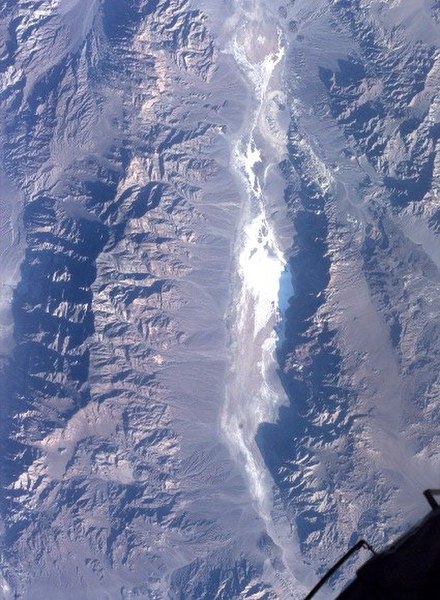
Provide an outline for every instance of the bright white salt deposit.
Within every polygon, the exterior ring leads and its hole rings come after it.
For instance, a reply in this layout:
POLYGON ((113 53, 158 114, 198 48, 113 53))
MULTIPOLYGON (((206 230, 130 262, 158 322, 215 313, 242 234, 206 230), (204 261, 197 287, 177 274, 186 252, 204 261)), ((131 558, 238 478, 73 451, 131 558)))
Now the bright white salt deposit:
MULTIPOLYGON (((285 153, 286 136, 275 105, 276 99, 282 97, 280 89, 280 69, 284 54, 281 33, 264 19, 257 8, 251 23, 251 15, 240 13, 238 20, 240 24, 228 49, 233 56, 252 90, 252 110, 231 148, 232 165, 244 191, 241 225, 236 239, 234 291, 228 319, 230 334, 230 369, 222 418, 222 427, 231 450, 245 470, 256 508, 266 525, 267 532, 283 551, 286 565, 301 565, 298 549, 292 549, 292 532, 287 521, 274 516, 273 481, 265 465, 256 441, 260 424, 275 421, 279 407, 287 400, 278 375, 277 348, 284 340, 284 317, 293 293, 291 274, 271 220, 269 207, 284 201, 281 193, 279 198, 268 197, 269 174, 274 170, 285 153)), ((303 586, 290 569, 283 582, 287 589, 302 594, 303 586)))
POLYGON ((292 290, 285 258, 279 246, 273 226, 267 216, 266 177, 275 164, 281 148, 273 148, 274 138, 267 135, 268 129, 264 126, 267 108, 275 96, 274 77, 277 67, 284 57, 281 33, 273 27, 259 25, 258 19, 251 21, 244 17, 228 50, 232 54, 252 89, 253 111, 232 147, 232 163, 245 191, 241 229, 237 236, 236 253, 236 266, 237 282, 230 317, 231 355, 231 372, 222 424, 232 448, 240 458, 248 475, 251 490, 260 512, 266 521, 270 521, 271 501, 271 481, 255 442, 255 437, 260 423, 274 419, 277 407, 286 400, 277 375, 276 350, 282 328, 282 319, 292 290), (252 34, 255 30, 260 32, 253 41, 252 34))
POLYGON ((233 149, 232 154, 233 163, 235 167, 242 175, 249 194, 254 194, 260 198, 262 193, 259 181, 257 176, 255 167, 261 160, 261 156, 260 152, 256 147, 254 141, 249 141, 243 144, 240 140, 233 149))
POLYGON ((11 588, 4 577, 0 574, 0 589, 2 593, 2 597, 6 600, 12 597, 12 592, 11 588))
POLYGON ((239 274, 243 284, 242 295, 243 302, 253 304, 254 320, 254 338, 265 327, 278 317, 279 309, 279 299, 281 278, 285 269, 285 260, 276 243, 273 232, 269 226, 263 214, 261 213, 244 228, 244 239, 239 258, 239 274))

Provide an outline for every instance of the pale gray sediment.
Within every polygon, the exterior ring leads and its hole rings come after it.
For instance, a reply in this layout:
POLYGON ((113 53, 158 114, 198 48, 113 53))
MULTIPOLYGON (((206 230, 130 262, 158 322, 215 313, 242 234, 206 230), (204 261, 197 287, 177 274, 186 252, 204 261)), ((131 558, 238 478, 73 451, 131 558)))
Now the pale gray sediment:
POLYGON ((8 396, 1 444, 9 450, 2 464, 3 498, 2 592, 4 597, 83 599, 164 597, 210 598, 216 595, 274 598, 284 595, 278 551, 253 505, 246 478, 218 436, 228 359, 224 316, 229 302, 231 260, 241 202, 236 179, 231 175, 228 137, 240 129, 250 98, 232 58, 220 53, 202 15, 183 2, 159 2, 152 13, 146 4, 128 8, 122 16, 110 0, 91 13, 64 12, 47 5, 42 13, 28 14, 25 7, 10 8, 9 19, 20 9, 23 23, 17 30, 19 54, 11 54, 9 93, 2 108, 10 121, 17 119, 17 130, 7 129, 5 165, 26 197, 25 219, 27 251, 14 297, 15 347, 6 370, 8 396), (76 39, 70 57, 56 28, 83 31, 84 40, 76 39), (44 44, 53 35, 57 41, 48 52, 47 65, 40 59, 44 44), (27 42, 26 27, 36 32, 37 50, 27 42), (19 94, 28 74, 26 95, 19 94))
POLYGON ((279 599, 301 597, 309 583, 359 535, 381 547, 425 510, 419 491, 438 480, 439 197, 439 11, 434 2, 327 1, 253 2, 106 0, 87 4, 77 0, 37 3, 6 0, 1 13, 1 177, 3 185, 1 258, 9 293, 0 324, 15 344, 2 346, 1 500, 2 540, 0 597, 39 600, 279 599), (281 39, 285 51, 265 89, 256 78, 258 61, 276 54, 281 39), (294 279, 294 294, 280 323, 279 282, 286 283, 285 265, 294 279), (230 52, 234 37, 248 58, 230 52))
POLYGON ((265 521, 269 533, 282 550, 286 570, 283 576, 290 595, 299 597, 304 591, 305 574, 294 533, 282 513, 274 508, 273 482, 267 470, 255 440, 259 424, 275 419, 279 405, 288 402, 277 373, 277 345, 282 326, 283 313, 293 292, 282 241, 277 240, 276 219, 285 214, 283 179, 279 172, 279 164, 286 154, 286 122, 281 99, 285 101, 284 90, 284 56, 286 49, 283 29, 275 17, 259 5, 252 10, 243 11, 237 7, 234 23, 226 48, 234 57, 246 83, 253 102, 237 138, 233 137, 231 168, 235 171, 241 185, 242 206, 233 264, 232 297, 228 320, 231 365, 226 384, 226 400, 222 417, 222 427, 233 454, 245 469, 256 508, 265 521), (283 284, 285 297, 280 297, 280 288, 283 284))

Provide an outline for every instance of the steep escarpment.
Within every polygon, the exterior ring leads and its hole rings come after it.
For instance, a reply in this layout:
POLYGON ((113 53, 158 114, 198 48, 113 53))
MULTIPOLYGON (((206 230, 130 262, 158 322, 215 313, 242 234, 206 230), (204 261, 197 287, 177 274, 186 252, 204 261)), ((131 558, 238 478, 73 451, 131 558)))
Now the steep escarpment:
POLYGON ((323 2, 313 8, 298 2, 292 12, 297 29, 287 67, 290 95, 289 157, 283 168, 289 183, 285 196, 296 230, 291 261, 295 292, 287 313, 286 340, 279 354, 280 374, 291 404, 280 409, 277 423, 261 425, 257 440, 276 484, 276 494, 297 533, 303 554, 323 570, 359 537, 365 537, 379 548, 424 512, 418 490, 428 487, 438 465, 435 399, 438 387, 437 324, 439 309, 436 290, 439 280, 436 174, 438 159, 438 30, 430 12, 421 2, 407 7, 370 2, 323 2))

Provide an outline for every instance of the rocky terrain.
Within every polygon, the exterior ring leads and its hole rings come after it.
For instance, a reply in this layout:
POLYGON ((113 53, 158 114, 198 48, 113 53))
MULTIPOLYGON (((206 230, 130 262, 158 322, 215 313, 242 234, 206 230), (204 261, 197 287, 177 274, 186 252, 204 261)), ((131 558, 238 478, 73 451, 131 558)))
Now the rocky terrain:
MULTIPOLYGON (((15 344, 6 365, 2 426, 3 598, 71 599, 193 597, 269 597, 260 575, 270 545, 248 502, 246 488, 238 470, 216 438, 225 360, 223 315, 228 298, 230 237, 237 205, 231 176, 226 172, 227 152, 223 130, 235 126, 234 103, 225 111, 225 94, 232 83, 227 64, 221 62, 201 12, 180 1, 105 3, 64 2, 21 2, 3 6, 3 161, 5 176, 18 191, 19 199, 4 198, 4 204, 22 203, 21 240, 15 244, 23 257, 12 300, 15 344)), ((244 94, 234 73, 237 103, 244 94)))
POLYGON ((294 275, 295 295, 288 310, 287 339, 279 356, 281 377, 291 403, 280 410, 278 422, 260 426, 259 443, 276 484, 276 493, 298 535, 303 554, 322 571, 361 536, 379 548, 425 513, 421 491, 439 479, 438 431, 438 366, 439 270, 438 213, 439 87, 439 25, 434 6, 427 9, 425 3, 340 2, 311 7, 297 2, 296 35, 286 69, 286 83, 290 88, 292 121, 289 130, 289 157, 283 166, 289 183, 285 196, 296 228, 290 268, 294 275))
MULTIPOLYGON (((322 572, 360 536, 380 548, 425 513, 421 490, 436 485, 439 475, 438 428, 440 277, 439 147, 440 141, 440 9, 436 1, 322 0, 223 2, 200 0, 5 0, 0 2, 1 142, 0 161, 1 359, 1 527, 0 598, 29 600, 264 599, 302 598, 322 572), (244 236, 247 217, 255 194, 265 217, 258 233, 260 248, 283 254, 294 283, 272 369, 277 376, 271 415, 263 410, 252 365, 260 366, 262 341, 235 327, 230 306, 237 307, 237 245, 244 236), (256 479, 269 483, 270 508, 262 509, 249 480, 249 463, 260 469, 256 479), (256 446, 249 451, 222 431, 225 414, 240 405, 235 435, 256 446), (241 381, 248 394, 224 399, 231 368, 252 379, 241 381), (254 76, 265 59, 277 66, 263 89, 254 76), (245 47, 246 60, 238 60, 231 41, 245 47), (230 364, 239 356, 250 358, 247 364, 230 364), (247 193, 236 162, 247 177, 247 193)), ((353 572, 349 567, 322 597, 333 598, 353 572)), ((265 324, 269 337, 280 311, 265 324)))

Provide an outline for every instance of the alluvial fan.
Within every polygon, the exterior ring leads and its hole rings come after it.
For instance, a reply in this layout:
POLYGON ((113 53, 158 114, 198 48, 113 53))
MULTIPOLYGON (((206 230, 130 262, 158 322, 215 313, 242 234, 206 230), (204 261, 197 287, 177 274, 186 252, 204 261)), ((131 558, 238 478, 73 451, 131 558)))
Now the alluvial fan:
MULTIPOLYGON (((439 482, 438 393, 440 388, 439 289, 440 10, 436 1, 328 0, 3 0, 0 4, 0 208, 1 522, 0 598, 30 600, 301 599, 322 572, 360 536, 380 548, 424 513, 420 491, 439 482)), ((322 595, 331 599, 353 573, 352 565, 322 595)))

